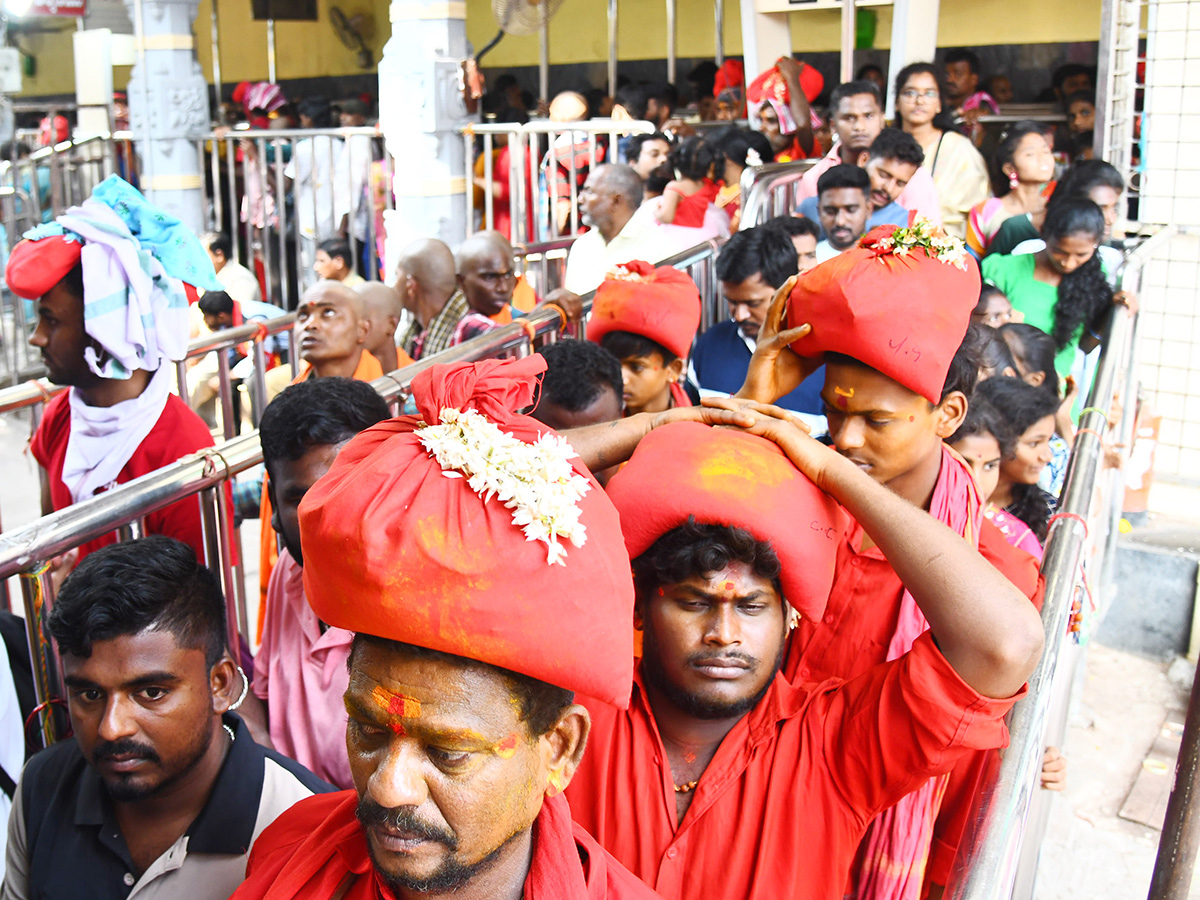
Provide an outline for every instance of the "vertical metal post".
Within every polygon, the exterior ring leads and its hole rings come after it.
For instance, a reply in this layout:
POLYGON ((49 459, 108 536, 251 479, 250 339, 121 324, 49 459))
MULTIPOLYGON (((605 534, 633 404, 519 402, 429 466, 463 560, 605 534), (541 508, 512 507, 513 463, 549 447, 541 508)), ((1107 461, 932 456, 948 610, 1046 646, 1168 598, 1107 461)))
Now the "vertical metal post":
POLYGON ((714 5, 714 58, 718 67, 724 64, 724 40, 723 33, 724 11, 724 4, 723 0, 715 0, 714 5))
POLYGON ((1187 900, 1200 844, 1200 806, 1196 804, 1197 774, 1200 770, 1200 668, 1198 668, 1193 684, 1176 766, 1175 781, 1169 798, 1149 893, 1150 900, 1187 900))
POLYGON ((224 504, 223 482, 204 489, 197 495, 200 506, 203 544, 206 566, 221 577, 227 606, 227 629, 228 647, 236 655, 239 645, 239 626, 237 597, 232 568, 229 563, 228 545, 221 530, 222 508, 224 504))
POLYGON ((466 216, 466 235, 470 236, 475 232, 474 220, 474 134, 472 129, 468 128, 463 131, 464 153, 464 163, 465 179, 467 187, 464 193, 464 197, 466 216))
POLYGON ((188 369, 186 359, 175 361, 178 396, 186 402, 190 404, 190 393, 187 382, 187 375, 188 369))
POLYGON ((25 620, 29 644, 36 700, 41 709, 38 719, 38 733, 44 748, 61 738, 53 707, 48 705, 51 701, 64 699, 64 695, 57 656, 52 644, 44 635, 43 620, 53 606, 54 592, 49 575, 49 563, 40 563, 21 573, 20 580, 25 609, 25 620))
MULTIPOLYGON (((221 152, 221 142, 215 139, 204 144, 209 150, 209 159, 212 184, 213 218, 213 230, 221 231, 225 230, 224 223, 224 198, 221 188, 220 170, 221 152)), ((236 240, 236 233, 232 236, 236 240)), ((231 233, 235 230, 231 227, 231 233)))
POLYGON ((539 97, 549 103, 549 51, 548 18, 546 11, 547 4, 543 4, 539 6, 542 16, 541 25, 539 31, 539 97))
POLYGON ((232 233, 231 238, 233 261, 240 264, 241 262, 238 220, 239 208, 236 187, 236 159, 235 140, 228 136, 225 140, 226 165, 228 180, 229 203, 232 233))
POLYGON ((266 366, 264 343, 265 339, 253 341, 253 350, 254 366, 250 392, 251 406, 251 418, 253 427, 257 428, 267 404, 267 388, 265 376, 266 366))
POLYGON ((218 11, 218 0, 211 0, 211 57, 212 73, 217 105, 221 104, 222 86, 219 42, 218 11))
POLYGON ((666 0, 667 59, 667 82, 674 84, 676 80, 677 56, 676 11, 677 0, 666 0))
POLYGON ((268 73, 268 81, 273 84, 276 83, 276 51, 275 28, 275 22, 273 18, 267 18, 267 51, 268 73))
POLYGON ((615 98, 617 88, 617 69, 618 49, 617 45, 618 23, 618 0, 608 0, 608 43, 609 47, 608 64, 608 95, 615 98))
MULTIPOLYGON (((287 248, 287 237, 289 229, 287 218, 285 198, 285 182, 283 156, 283 142, 276 140, 273 144, 275 158, 274 163, 275 186, 278 246, 278 255, 280 262, 280 275, 282 307, 291 310, 290 282, 288 269, 289 259, 287 248)), ((289 139, 294 151, 294 139, 289 139)), ((297 236, 297 251, 300 238, 297 236)), ((266 189, 264 184, 264 199, 266 189)))
POLYGON ((222 413, 224 438, 228 440, 236 436, 238 423, 235 418, 230 368, 227 350, 223 348, 216 351, 218 363, 218 380, 219 396, 222 413))
MULTIPOLYGON (((271 224, 270 217, 265 214, 265 203, 268 192, 268 173, 266 157, 267 149, 267 140, 259 137, 255 140, 256 156, 256 174, 264 200, 263 228, 258 232, 261 245, 264 270, 264 283, 266 294, 263 299, 268 303, 275 302, 272 290, 273 280, 273 255, 270 238, 271 224)), ((252 225, 248 230, 248 237, 251 247, 253 247, 255 230, 252 225)), ((285 267, 281 262, 279 269, 282 274, 285 267)))
POLYGON ((852 80, 854 72, 854 53, 856 34, 856 26, 855 17, 856 13, 854 0, 842 0, 841 15, 841 53, 840 70, 841 82, 846 83, 852 80))
MULTIPOLYGON (((493 136, 490 132, 483 135, 484 172, 483 176, 486 187, 484 194, 485 207, 484 212, 484 222, 486 230, 493 230, 495 226, 494 218, 493 177, 494 149, 493 136)), ((470 229, 470 224, 468 224, 468 234, 470 229)))

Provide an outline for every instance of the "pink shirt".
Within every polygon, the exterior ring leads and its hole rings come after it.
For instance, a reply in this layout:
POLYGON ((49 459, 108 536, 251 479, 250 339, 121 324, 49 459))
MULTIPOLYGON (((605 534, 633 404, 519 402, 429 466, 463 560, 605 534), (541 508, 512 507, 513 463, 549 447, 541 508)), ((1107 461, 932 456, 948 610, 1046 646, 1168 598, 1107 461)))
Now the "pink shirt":
POLYGON ((1041 563, 1043 556, 1043 548, 1031 529, 1022 521, 1004 510, 990 503, 985 508, 985 517, 999 529, 1009 544, 1028 553, 1036 558, 1041 563))
POLYGON ((332 626, 322 633, 318 619, 305 598, 301 568, 285 548, 271 574, 267 590, 267 609, 261 646, 255 661, 254 694, 268 704, 270 737, 277 750, 305 766, 317 776, 344 790, 353 787, 345 741, 347 717, 342 698, 348 685, 347 663, 354 633, 332 626))
MULTIPOLYGON (((942 224, 941 211, 937 190, 931 175, 925 167, 920 167, 895 202, 900 206, 930 220, 937 225, 942 224)), ((831 150, 803 175, 797 184, 796 194, 797 204, 800 200, 817 196, 817 183, 823 173, 834 166, 842 163, 839 151, 839 144, 835 143, 831 150)))

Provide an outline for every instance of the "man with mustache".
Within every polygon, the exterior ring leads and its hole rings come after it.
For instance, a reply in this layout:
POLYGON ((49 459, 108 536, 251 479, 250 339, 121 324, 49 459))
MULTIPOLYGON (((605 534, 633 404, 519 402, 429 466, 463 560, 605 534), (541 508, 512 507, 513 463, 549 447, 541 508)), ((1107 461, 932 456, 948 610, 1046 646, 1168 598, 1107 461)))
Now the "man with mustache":
POLYGON ((86 557, 64 584, 45 623, 60 652, 74 736, 36 754, 26 766, 16 790, 10 820, 3 889, 5 900, 45 897, 225 900, 242 880, 248 852, 263 829, 294 802, 330 787, 294 762, 256 744, 235 710, 248 690, 245 677, 226 651, 225 604, 216 575, 197 563, 190 547, 160 535, 105 547, 86 557))
POLYGON ((643 653, 627 711, 585 700, 594 725, 587 753, 567 793, 573 814, 613 855, 665 898, 833 900, 840 897, 866 825, 874 815, 974 750, 1001 746, 1007 738, 1002 720, 1039 657, 1043 638, 1037 612, 969 543, 803 432, 783 409, 753 407, 760 417, 747 433, 684 422, 651 431, 606 488, 620 514, 632 566, 643 653), (858 520, 899 573, 932 627, 907 653, 849 681, 793 684, 780 672, 789 632, 797 620, 821 622, 848 513, 858 520))
POLYGON ((818 263, 824 262, 853 247, 866 230, 866 224, 871 211, 869 175, 862 169, 853 165, 842 165, 831 168, 819 179, 817 210, 820 224, 827 237, 816 245, 816 255, 818 263))
POLYGON ((436 365, 414 378, 412 393, 419 414, 382 422, 353 438, 299 505, 305 593, 315 615, 329 626, 355 632, 349 655, 346 744, 355 789, 299 803, 265 832, 251 857, 237 900, 383 900, 452 895, 461 899, 596 900, 654 896, 573 822, 562 794, 580 763, 590 728, 588 714, 575 700, 575 690, 615 704, 627 702, 632 669, 632 587, 616 510, 568 446, 539 422, 511 411, 531 405, 546 361, 534 354, 522 360, 436 365))

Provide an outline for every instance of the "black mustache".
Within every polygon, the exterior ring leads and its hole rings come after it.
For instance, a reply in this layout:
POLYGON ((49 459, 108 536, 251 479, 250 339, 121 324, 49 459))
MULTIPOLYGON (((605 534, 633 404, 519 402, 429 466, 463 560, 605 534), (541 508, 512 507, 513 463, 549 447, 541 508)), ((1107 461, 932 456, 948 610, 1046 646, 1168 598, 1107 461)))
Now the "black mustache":
POLYGON ((690 666, 703 666, 714 660, 737 660, 745 663, 747 668, 756 668, 760 662, 757 658, 738 651, 719 653, 708 653, 700 652, 690 655, 687 661, 690 666))
POLYGON ((98 744, 93 751, 93 761, 96 762, 117 757, 136 757, 145 759, 156 763, 160 761, 158 754, 151 747, 140 744, 130 738, 126 738, 115 741, 98 744))
POLYGON ((389 827, 414 834, 424 839, 443 844, 451 850, 456 850, 458 845, 457 839, 453 833, 447 832, 418 819, 410 807, 401 807, 387 809, 367 798, 362 798, 356 809, 356 816, 362 825, 367 826, 375 825, 389 827))

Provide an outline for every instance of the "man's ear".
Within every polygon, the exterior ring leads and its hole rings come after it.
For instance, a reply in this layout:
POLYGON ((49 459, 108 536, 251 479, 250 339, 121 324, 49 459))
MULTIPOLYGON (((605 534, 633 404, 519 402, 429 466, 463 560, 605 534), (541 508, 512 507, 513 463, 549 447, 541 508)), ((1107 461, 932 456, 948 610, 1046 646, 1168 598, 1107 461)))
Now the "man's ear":
POLYGON ((1045 372, 1041 371, 1027 373, 1024 380, 1029 384, 1036 387, 1041 387, 1045 382, 1045 372))
POLYGON ((948 439, 961 425, 966 415, 968 407, 968 401, 966 395, 960 391, 951 391, 937 407, 937 425, 936 432, 942 440, 948 439))
POLYGON ((665 367, 672 382, 677 382, 682 378, 685 370, 685 363, 683 359, 677 357, 665 367))
POLYGON ((870 159, 870 154, 868 150, 863 150, 859 153, 856 164, 859 168, 864 168, 870 159))
POLYGON ((365 317, 360 317, 357 324, 357 332, 358 334, 356 343, 360 345, 364 343, 371 330, 371 320, 365 317))
POLYGON ((242 693, 244 676, 227 653, 212 668, 209 675, 214 711, 218 715, 223 714, 231 709, 242 693))
POLYGON ((549 731, 538 739, 546 774, 545 796, 551 797, 563 792, 571 781, 581 762, 591 728, 590 716, 586 708, 578 704, 572 704, 562 714, 549 731))

